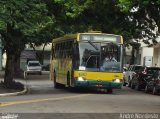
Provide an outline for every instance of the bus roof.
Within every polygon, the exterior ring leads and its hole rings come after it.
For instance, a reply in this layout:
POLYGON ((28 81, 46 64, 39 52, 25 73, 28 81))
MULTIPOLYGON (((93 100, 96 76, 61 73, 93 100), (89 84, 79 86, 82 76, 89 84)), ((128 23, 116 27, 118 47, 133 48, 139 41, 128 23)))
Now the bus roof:
POLYGON ((73 39, 77 39, 77 34, 69 34, 65 35, 65 36, 53 39, 52 42, 62 41, 67 40, 73 39))
MULTIPOLYGON (((102 35, 106 35, 110 36, 121 37, 122 39, 122 36, 120 35, 110 34, 98 32, 83 32, 85 33, 81 33, 69 34, 65 35, 65 36, 53 39, 52 42, 58 42, 66 40, 79 40, 80 35, 83 34, 90 35, 88 34, 102 35)), ((120 42, 123 43, 123 41, 120 42)))

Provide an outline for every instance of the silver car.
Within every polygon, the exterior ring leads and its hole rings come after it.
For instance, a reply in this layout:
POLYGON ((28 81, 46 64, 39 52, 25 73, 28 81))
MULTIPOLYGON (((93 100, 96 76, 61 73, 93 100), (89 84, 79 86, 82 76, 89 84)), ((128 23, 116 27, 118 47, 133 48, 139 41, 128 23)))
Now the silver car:
POLYGON ((143 66, 141 65, 130 65, 128 69, 125 73, 124 76, 124 77, 123 81, 124 79, 123 84, 124 86, 128 84, 129 88, 131 85, 131 81, 133 77, 137 72, 138 70, 139 72, 139 69, 143 66))
POLYGON ((26 70, 27 74, 40 74, 41 76, 42 72, 42 67, 39 61, 28 61, 27 66, 27 72, 26 70))

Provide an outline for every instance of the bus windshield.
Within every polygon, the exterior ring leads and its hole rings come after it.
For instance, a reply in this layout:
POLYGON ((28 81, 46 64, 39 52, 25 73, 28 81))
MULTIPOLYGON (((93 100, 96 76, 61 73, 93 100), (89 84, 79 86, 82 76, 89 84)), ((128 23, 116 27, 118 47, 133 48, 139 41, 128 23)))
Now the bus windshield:
POLYGON ((121 49, 122 45, 113 44, 109 43, 105 43, 87 42, 80 42, 79 45, 80 63, 79 70, 99 71, 116 72, 122 71, 121 70, 121 49))

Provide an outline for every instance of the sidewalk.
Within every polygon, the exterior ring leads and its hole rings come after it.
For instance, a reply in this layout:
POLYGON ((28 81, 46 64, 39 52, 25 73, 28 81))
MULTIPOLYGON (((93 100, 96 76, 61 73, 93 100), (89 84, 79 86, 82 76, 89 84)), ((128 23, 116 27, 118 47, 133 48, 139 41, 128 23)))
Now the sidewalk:
MULTIPOLYGON (((8 89, 1 86, 3 85, 0 85, 0 97, 5 96, 12 96, 25 94, 27 91, 27 89, 25 79, 15 78, 14 80, 17 82, 19 82, 24 85, 24 89, 23 90, 17 89, 8 89)), ((4 81, 4 72, 0 71, 0 82, 4 81)))
MULTIPOLYGON (((24 90, 17 90, 5 89, 0 86, 0 98, 2 96, 6 96, 21 95, 27 93, 28 89, 29 91, 27 81, 32 80, 34 80, 38 77, 38 79, 42 79, 42 80, 46 79, 49 80, 49 71, 43 71, 42 74, 44 74, 40 76, 40 77, 35 75, 28 75, 30 76, 25 79, 23 78, 14 78, 15 81, 18 82, 22 83, 24 86, 24 90), (34 76, 35 79, 33 79, 34 76)), ((0 71, 0 82, 4 80, 4 72, 0 71)))

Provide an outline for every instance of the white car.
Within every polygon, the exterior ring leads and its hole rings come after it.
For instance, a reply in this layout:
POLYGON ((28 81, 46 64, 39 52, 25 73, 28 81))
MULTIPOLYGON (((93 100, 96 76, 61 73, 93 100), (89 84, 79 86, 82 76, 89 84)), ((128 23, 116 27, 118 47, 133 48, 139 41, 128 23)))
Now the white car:
POLYGON ((28 61, 27 66, 27 72, 26 70, 27 74, 40 74, 41 76, 42 72, 42 67, 39 61, 28 61))
POLYGON ((128 69, 124 74, 124 80, 123 78, 124 82, 123 81, 124 85, 123 83, 124 87, 127 83, 130 88, 132 78, 134 74, 136 74, 142 66, 143 65, 130 65, 128 69))

